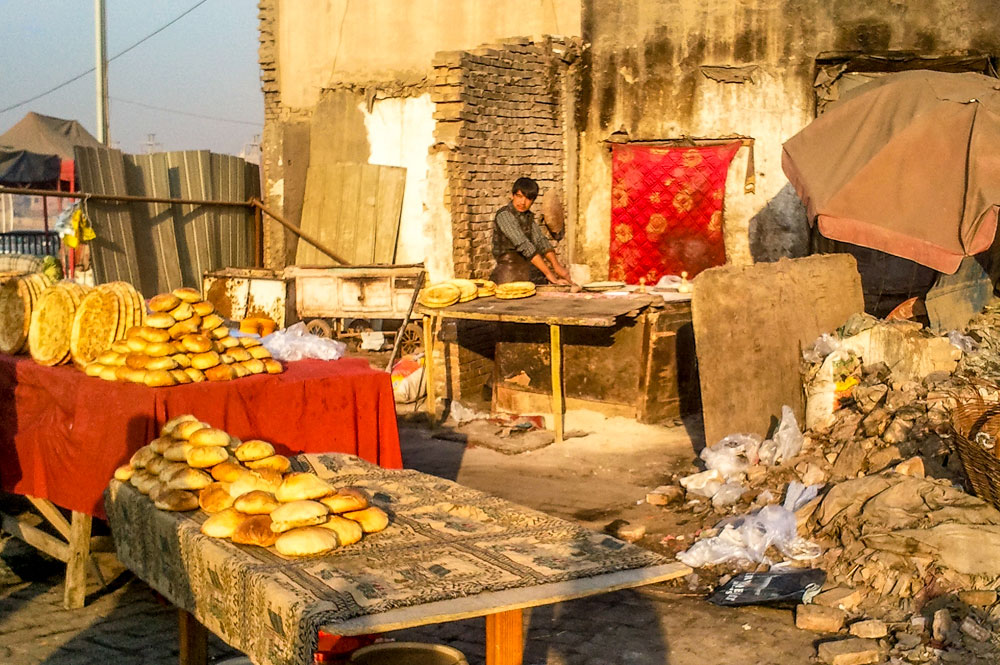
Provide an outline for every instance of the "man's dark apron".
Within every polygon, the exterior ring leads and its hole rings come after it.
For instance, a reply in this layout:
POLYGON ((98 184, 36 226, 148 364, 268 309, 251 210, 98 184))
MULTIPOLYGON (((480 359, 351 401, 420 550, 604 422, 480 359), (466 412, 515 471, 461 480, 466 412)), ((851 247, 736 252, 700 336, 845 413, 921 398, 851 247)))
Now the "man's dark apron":
POLYGON ((511 251, 501 254, 496 260, 496 266, 491 275, 490 280, 498 284, 522 281, 528 281, 537 284, 547 284, 548 282, 541 272, 517 251, 511 251))

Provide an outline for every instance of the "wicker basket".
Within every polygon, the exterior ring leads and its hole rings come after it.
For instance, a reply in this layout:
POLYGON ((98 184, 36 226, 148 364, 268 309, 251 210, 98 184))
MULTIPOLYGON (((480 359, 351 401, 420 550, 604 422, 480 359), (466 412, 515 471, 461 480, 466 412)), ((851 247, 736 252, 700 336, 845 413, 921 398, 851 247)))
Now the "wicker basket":
POLYGON ((994 455, 999 450, 988 451, 975 441, 976 435, 980 433, 987 433, 997 440, 996 446, 1000 447, 1000 403, 987 402, 976 392, 972 400, 962 401, 952 412, 952 428, 962 466, 974 493, 980 498, 1000 509, 1000 460, 994 455))

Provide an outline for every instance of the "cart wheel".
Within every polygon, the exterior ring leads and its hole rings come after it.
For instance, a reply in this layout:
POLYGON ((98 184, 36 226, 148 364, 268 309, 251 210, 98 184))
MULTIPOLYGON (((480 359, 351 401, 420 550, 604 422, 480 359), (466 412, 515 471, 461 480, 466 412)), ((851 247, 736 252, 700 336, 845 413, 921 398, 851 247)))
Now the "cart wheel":
POLYGON ((325 338, 333 338, 333 331, 331 325, 323 319, 313 319, 307 323, 306 329, 310 333, 325 338))
POLYGON ((401 335, 400 348, 400 354, 407 355, 418 352, 422 347, 422 330, 420 325, 413 323, 409 323, 398 333, 401 335))

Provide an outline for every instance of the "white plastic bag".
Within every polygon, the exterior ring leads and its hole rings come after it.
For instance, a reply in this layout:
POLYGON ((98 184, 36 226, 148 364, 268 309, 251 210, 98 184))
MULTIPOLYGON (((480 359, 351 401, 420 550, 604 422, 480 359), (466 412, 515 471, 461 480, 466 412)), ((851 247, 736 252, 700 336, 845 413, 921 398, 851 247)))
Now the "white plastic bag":
POLYGON ((740 484, 735 482, 727 482, 720 487, 712 496, 712 504, 716 507, 728 506, 736 504, 747 489, 740 484))
POLYGON ((706 468, 718 470, 727 481, 746 473, 749 466, 758 463, 758 450, 761 442, 758 436, 750 434, 730 434, 712 446, 702 450, 699 457, 706 462, 706 468))
POLYGON ((677 555, 678 560, 693 567, 723 563, 729 561, 745 561, 770 564, 773 563, 765 554, 769 547, 774 546, 786 557, 799 560, 817 558, 821 553, 819 546, 797 536, 795 514, 781 506, 769 505, 754 513, 724 520, 718 524, 724 525, 721 532, 716 536, 699 541, 686 551, 677 555))
POLYGON ((791 459, 801 452, 804 438, 799 428, 794 414, 791 408, 785 404, 782 408, 782 417, 777 429, 774 434, 773 439, 776 447, 775 464, 791 459))
POLYGON ((488 418, 487 414, 475 411, 474 409, 467 407, 456 401, 452 401, 449 414, 451 419, 460 424, 474 420, 488 418))
POLYGON ((783 504, 784 508, 794 513, 818 495, 818 492, 822 485, 818 484, 808 486, 808 487, 797 481, 791 481, 787 487, 783 504))
POLYGON ((315 358, 325 360, 336 360, 342 357, 346 349, 346 344, 340 341, 319 337, 308 332, 304 322, 299 322, 287 328, 275 332, 261 339, 262 345, 277 359, 285 362, 299 360, 306 358, 315 358))
POLYGON ((802 351, 803 358, 806 362, 813 363, 817 363, 821 362, 831 353, 840 348, 840 340, 828 333, 823 333, 820 337, 815 340, 811 346, 802 351))
POLYGON ((725 479, 720 471, 713 469, 690 475, 680 479, 679 483, 690 494, 711 498, 720 487, 724 484, 725 479))
POLYGON ((979 345, 973 338, 965 335, 956 330, 953 330, 947 333, 947 337, 950 343, 957 348, 959 348, 963 353, 968 354, 975 353, 978 349, 979 345))

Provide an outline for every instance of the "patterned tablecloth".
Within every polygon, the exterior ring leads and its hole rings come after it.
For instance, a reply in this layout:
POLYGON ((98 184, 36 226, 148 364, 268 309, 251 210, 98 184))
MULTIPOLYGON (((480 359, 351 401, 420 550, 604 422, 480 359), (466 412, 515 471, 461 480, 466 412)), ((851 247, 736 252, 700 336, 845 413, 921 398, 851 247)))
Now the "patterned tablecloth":
POLYGON ((204 536, 199 529, 207 516, 203 512, 177 513, 162 512, 130 485, 112 481, 106 496, 106 509, 120 560, 150 585, 234 647, 249 655, 256 665, 311 664, 319 626, 335 630, 338 623, 399 608, 468 597, 487 592, 523 588, 668 563, 663 557, 613 538, 457 484, 411 470, 388 470, 346 454, 309 455, 294 458, 293 470, 311 469, 337 486, 363 486, 392 519, 386 531, 366 536, 361 542, 318 558, 284 559, 271 548, 241 546, 204 536))

